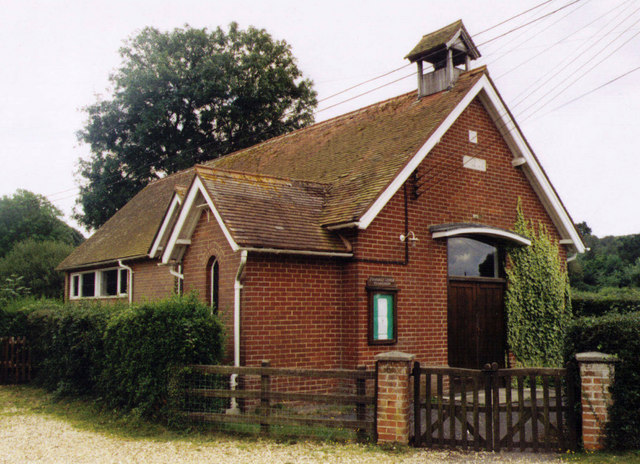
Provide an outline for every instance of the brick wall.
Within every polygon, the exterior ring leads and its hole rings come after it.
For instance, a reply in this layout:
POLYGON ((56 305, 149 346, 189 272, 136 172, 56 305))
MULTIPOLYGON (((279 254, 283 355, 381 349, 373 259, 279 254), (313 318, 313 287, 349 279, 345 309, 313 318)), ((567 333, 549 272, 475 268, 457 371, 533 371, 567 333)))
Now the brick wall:
POLYGON ((213 256, 218 260, 219 270, 219 298, 217 311, 225 328, 226 341, 225 346, 225 360, 230 363, 233 359, 233 337, 234 283, 240 260, 240 253, 232 250, 213 214, 203 210, 191 238, 192 243, 188 248, 183 258, 184 292, 196 291, 200 299, 207 304, 211 301, 208 286, 208 271, 207 266, 213 256))
MULTIPOLYGON (((358 364, 372 365, 374 355, 384 351, 396 350, 415 353, 419 362, 445 366, 448 360, 447 347, 447 240, 432 240, 428 226, 446 223, 473 222, 508 229, 512 229, 516 216, 517 198, 521 198, 526 217, 546 226, 554 239, 559 239, 558 233, 521 169, 511 165, 512 155, 480 102, 475 100, 462 114, 419 167, 417 171, 422 178, 418 183, 425 182, 416 200, 413 196, 415 182, 410 179, 395 195, 366 230, 350 236, 358 262, 349 264, 348 279, 344 286, 351 293, 344 296, 349 306, 344 310, 352 314, 351 319, 343 329, 353 350, 347 359, 350 368, 358 364), (390 346, 369 346, 367 338, 367 293, 365 288, 367 277, 383 275, 392 276, 400 289, 397 295, 398 321, 398 343, 390 346), (405 213, 404 189, 406 187, 409 229, 420 239, 415 246, 409 246, 409 261, 408 265, 371 263, 365 260, 404 261, 406 245, 398 239, 405 231, 404 217, 405 213), (475 156, 486 161, 486 172, 481 172, 461 167, 463 155, 475 156), (468 130, 477 131, 478 144, 469 143, 468 130)), ((561 250, 563 260, 566 253, 561 250)))
POLYGON ((341 367, 341 358, 343 353, 342 326, 345 316, 343 309, 343 289, 344 271, 341 261, 324 258, 295 257, 278 255, 249 253, 243 282, 241 327, 242 333, 241 356, 245 365, 259 365, 263 359, 270 360, 274 367, 334 368, 341 367))
POLYGON ((158 266, 158 261, 149 259, 134 262, 133 264, 129 263, 125 263, 133 269, 133 302, 137 303, 145 301, 162 299, 171 296, 174 292, 176 281, 175 277, 170 274, 168 266, 158 266))

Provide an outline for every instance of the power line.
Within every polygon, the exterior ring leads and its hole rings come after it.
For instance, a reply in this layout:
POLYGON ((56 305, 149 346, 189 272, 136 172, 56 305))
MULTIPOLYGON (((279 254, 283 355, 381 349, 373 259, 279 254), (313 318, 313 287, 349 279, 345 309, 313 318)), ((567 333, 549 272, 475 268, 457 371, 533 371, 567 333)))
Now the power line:
POLYGON ((583 0, 573 0, 572 2, 561 7, 542 16, 537 18, 497 36, 482 43, 476 46, 480 47, 494 41, 498 39, 506 36, 512 33, 529 25, 547 17, 556 13, 572 5, 583 0))
MULTIPOLYGON (((582 45, 586 47, 585 49, 576 54, 572 59, 567 62, 555 72, 548 76, 544 79, 527 94, 523 98, 519 98, 532 87, 530 86, 515 97, 513 108, 517 108, 522 102, 530 97, 553 79, 571 66, 590 50, 590 45, 589 40, 582 45)), ((614 30, 625 22, 636 13, 640 10, 640 8, 638 8, 624 18, 607 31, 605 35, 611 34, 614 30)), ((625 9, 620 12, 604 25, 594 36, 595 37, 612 22, 619 16, 624 13, 625 9)), ((542 76, 535 82, 538 82, 544 77, 542 76)), ((594 56, 601 52, 600 49, 594 56)), ((605 48, 610 44, 606 44, 604 48, 605 48)), ((577 49, 580 50, 581 46, 577 49)))
POLYGON ((619 8, 626 3, 632 2, 634 0, 626 0, 626 1, 613 8, 603 15, 596 18, 592 21, 583 26, 577 30, 572 32, 563 38, 557 41, 537 54, 529 58, 502 74, 496 77, 497 81, 498 80, 514 71, 524 65, 528 63, 534 59, 547 52, 556 46, 568 40, 568 39, 584 29, 590 26, 604 17, 608 15, 613 11, 619 8))
POLYGON ((334 97, 345 93, 356 88, 376 80, 394 73, 407 67, 413 63, 409 63, 393 70, 385 73, 381 75, 374 77, 343 90, 328 96, 322 99, 318 100, 318 103, 322 102, 334 97))
POLYGON ((486 29, 475 34, 474 37, 476 37, 495 28, 504 24, 510 21, 526 14, 538 8, 550 3, 555 0, 547 0, 533 7, 507 19, 490 27, 490 28, 486 29))
POLYGON ((615 82, 631 74, 640 70, 640 66, 632 69, 610 80, 603 84, 584 93, 579 96, 572 99, 554 108, 545 114, 548 114, 566 106, 587 96, 615 82))
MULTIPOLYGON (((640 31, 638 31, 625 41, 613 51, 607 54, 600 60, 577 77, 570 82, 557 93, 553 95, 554 96, 528 116, 530 117, 534 115, 556 98, 563 93, 570 87, 585 76, 603 62, 608 59, 634 38, 640 35, 640 31)), ((602 52, 610 45, 621 37, 633 27, 640 22, 640 20, 636 20, 634 23, 622 32, 595 54, 594 58, 602 52)), ((539 101, 548 96, 558 88, 563 82, 560 83, 540 97, 539 101)), ((578 68, 578 70, 588 64, 588 62, 578 68)), ((524 112, 520 113, 524 115, 524 112)))

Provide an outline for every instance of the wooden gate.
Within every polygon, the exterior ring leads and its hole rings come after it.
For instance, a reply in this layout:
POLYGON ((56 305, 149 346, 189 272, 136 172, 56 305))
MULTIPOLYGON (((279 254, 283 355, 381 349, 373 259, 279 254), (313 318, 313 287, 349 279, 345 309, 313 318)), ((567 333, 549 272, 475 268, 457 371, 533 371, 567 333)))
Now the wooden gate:
POLYGON ((27 382, 31 381, 31 371, 30 352, 28 347, 28 343, 25 337, 5 337, 0 339, 0 384, 15 384, 27 382))
POLYGON ((573 387, 565 369, 536 368, 532 369, 498 369, 498 364, 487 365, 481 370, 454 368, 422 368, 416 361, 412 374, 414 385, 414 412, 413 445, 419 446, 497 451, 501 450, 540 451, 576 449, 576 433, 573 394, 573 387))

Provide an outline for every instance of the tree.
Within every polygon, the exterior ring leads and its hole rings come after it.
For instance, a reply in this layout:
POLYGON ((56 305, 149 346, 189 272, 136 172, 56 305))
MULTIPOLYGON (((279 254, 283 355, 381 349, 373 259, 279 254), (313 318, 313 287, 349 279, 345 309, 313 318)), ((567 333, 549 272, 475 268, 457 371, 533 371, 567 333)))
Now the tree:
POLYGON ((78 173, 82 183, 75 218, 90 228, 98 228, 134 195, 150 181, 177 171, 302 127, 312 122, 316 98, 311 81, 303 78, 287 42, 274 40, 265 30, 251 27, 243 31, 233 22, 226 33, 220 28, 212 31, 187 27, 166 33, 147 27, 136 36, 127 40, 120 50, 122 64, 109 79, 114 89, 110 100, 102 100, 84 109, 89 119, 78 135, 79 140, 90 145, 91 158, 80 161, 78 173))
POLYGON ((4 256, 11 250, 15 243, 29 238, 40 241, 45 240, 54 240, 73 245, 77 245, 85 239, 80 232, 69 226, 61 220, 62 212, 52 204, 43 196, 24 190, 18 190, 11 196, 3 196, 0 200, 0 258, 4 256))
POLYGON ((508 284, 505 296, 505 305, 507 316, 507 333, 508 345, 520 362, 529 366, 556 367, 561 365, 565 330, 571 318, 571 309, 569 287, 567 274, 560 261, 558 250, 558 244, 552 241, 543 225, 539 225, 537 230, 525 220, 520 203, 514 231, 531 239, 532 244, 528 247, 513 248, 508 254, 507 278, 508 284))
POLYGON ((9 253, 0 259, 0 282, 13 282, 18 278, 21 286, 29 290, 30 294, 40 297, 61 298, 64 286, 64 275, 53 269, 74 249, 74 245, 58 241, 47 240, 39 241, 32 238, 15 244, 9 253))

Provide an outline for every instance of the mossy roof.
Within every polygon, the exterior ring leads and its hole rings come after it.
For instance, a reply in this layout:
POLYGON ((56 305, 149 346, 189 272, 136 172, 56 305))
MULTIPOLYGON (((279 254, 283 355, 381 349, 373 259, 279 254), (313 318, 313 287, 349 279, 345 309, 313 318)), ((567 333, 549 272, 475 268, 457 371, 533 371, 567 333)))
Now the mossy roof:
POLYGON ((226 171, 204 167, 197 167, 197 171, 209 195, 238 246, 244 247, 331 252, 348 252, 343 241, 335 234, 320 226, 319 222, 329 184, 279 178, 268 176, 226 171))
POLYGON ((225 157, 210 161, 206 165, 221 169, 329 184, 324 207, 320 213, 319 223, 324 226, 354 221, 358 220, 453 110, 484 73, 485 68, 480 68, 462 74, 452 89, 418 99, 414 91, 270 140, 225 157))
POLYGON ((147 255, 166 212, 167 208, 177 186, 189 185, 194 176, 194 169, 192 168, 153 182, 149 184, 135 196, 91 236, 74 250, 56 269, 65 270, 112 262, 121 259, 128 259, 136 257, 143 257, 147 255))
POLYGON ((479 68, 462 74, 452 89, 418 99, 414 91, 267 141, 221 158, 205 163, 206 169, 194 168, 171 175, 148 185, 58 266, 60 270, 76 269, 118 260, 147 256, 175 191, 184 194, 184 188, 190 185, 197 171, 235 241, 241 246, 297 250, 343 252, 347 250, 338 236, 328 230, 326 226, 357 221, 369 208, 484 74, 486 68, 479 68))
POLYGON ((465 44, 471 57, 477 59, 480 55, 470 36, 466 30, 461 20, 459 20, 451 24, 431 33, 424 35, 419 42, 405 57, 413 62, 421 58, 431 62, 435 61, 435 57, 434 53, 439 50, 444 49, 449 42, 460 32, 461 38, 465 44))

